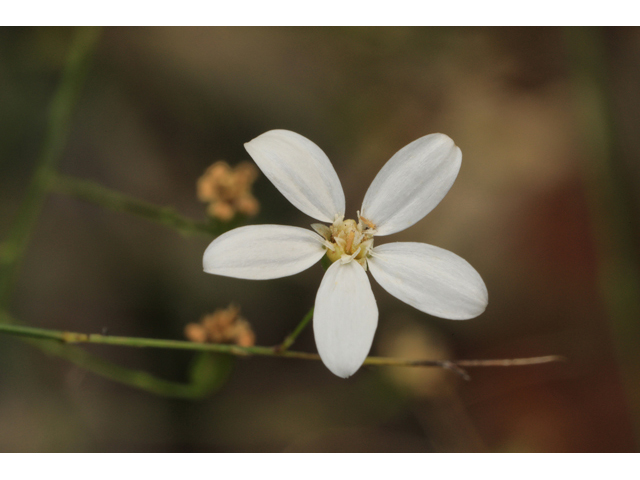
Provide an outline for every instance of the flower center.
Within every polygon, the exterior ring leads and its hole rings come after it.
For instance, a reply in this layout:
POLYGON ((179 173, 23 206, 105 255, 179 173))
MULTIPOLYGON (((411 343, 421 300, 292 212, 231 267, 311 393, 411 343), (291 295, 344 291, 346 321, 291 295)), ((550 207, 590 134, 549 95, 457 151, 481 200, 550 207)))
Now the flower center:
POLYGON ((330 227, 320 224, 315 224, 311 226, 321 235, 325 238, 326 242, 327 250, 326 254, 331 263, 340 260, 344 263, 354 260, 361 264, 366 270, 367 266, 366 262, 373 244, 373 236, 375 232, 375 225, 371 222, 358 214, 359 223, 352 219, 343 220, 343 216, 337 216, 334 222, 330 227))

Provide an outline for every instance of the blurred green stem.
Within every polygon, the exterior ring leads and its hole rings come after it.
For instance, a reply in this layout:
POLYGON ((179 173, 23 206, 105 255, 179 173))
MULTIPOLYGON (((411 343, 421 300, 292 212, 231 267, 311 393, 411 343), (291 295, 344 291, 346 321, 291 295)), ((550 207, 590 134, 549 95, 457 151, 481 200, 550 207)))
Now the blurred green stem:
POLYGON ((280 345, 274 347, 277 352, 282 352, 288 349, 295 341, 300 334, 305 328, 313 317, 314 308, 313 310, 313 306, 309 311, 303 318, 291 334, 288 335, 280 345))
MULTIPOLYGON (((54 188, 63 193, 73 194, 117 210, 128 211, 159 222, 187 233, 195 232, 213 234, 212 225, 203 225, 181 217, 171 210, 154 206, 108 190, 92 183, 67 177, 57 176, 56 169, 63 152, 69 132, 73 113, 85 78, 89 60, 101 33, 99 28, 78 28, 58 86, 50 105, 43 146, 24 200, 20 207, 13 225, 0 249, 0 323, 18 323, 2 311, 8 306, 18 270, 49 189, 54 188)), ((201 398, 216 388, 226 375, 226 360, 221 362, 210 354, 201 354, 193 365, 191 382, 186 384, 164 380, 144 372, 122 367, 98 358, 80 348, 42 340, 49 337, 38 335, 24 335, 26 342, 49 354, 59 356, 85 369, 113 380, 156 394, 181 398, 201 398)), ((16 325, 3 325, 9 329, 30 329, 16 325)))
POLYGON ((169 397, 198 400, 205 397, 212 392, 207 388, 202 388, 198 382, 184 383, 175 382, 162 379, 143 371, 126 368, 101 359, 79 348, 43 340, 28 340, 28 343, 38 348, 48 354, 60 357, 88 371, 117 382, 154 394, 169 397))
POLYGON ((7 306, 20 263, 47 194, 47 185, 63 152, 70 127, 72 114, 85 78, 89 60, 100 35, 100 28, 79 28, 70 50, 68 60, 63 71, 59 86, 50 105, 44 142, 37 165, 23 203, 19 210, 14 224, 3 244, 0 254, 0 309, 7 306))
POLYGON ((183 234, 202 234, 210 236, 219 235, 223 230, 219 224, 211 222, 210 223, 198 222, 182 216, 171 208, 158 206, 106 188, 94 182, 59 174, 52 176, 49 186, 52 192, 72 196, 93 203, 112 210, 129 213, 177 230, 183 234))
MULTIPOLYGON (((101 28, 85 27, 78 29, 69 53, 68 59, 62 73, 59 85, 50 104, 43 145, 30 183, 13 225, 2 245, 0 252, 0 309, 5 309, 8 305, 21 262, 40 213, 51 182, 56 174, 56 167, 63 153, 69 132, 74 109, 79 97, 92 53, 100 37, 101 28)), ((85 369, 113 380, 156 394, 182 398, 200 398, 211 391, 210 387, 203 382, 193 381, 187 384, 167 381, 144 372, 125 368, 100 359, 77 347, 46 341, 28 338, 26 342, 49 354, 59 356, 85 369)), ((16 323, 13 319, 0 312, 0 322, 16 323)))
POLYGON ((588 187, 590 205, 598 249, 599 283, 612 329, 620 370, 627 394, 629 408, 635 428, 636 442, 640 442, 640 350, 637 345, 640 340, 640 263, 638 257, 638 245, 634 243, 633 224, 639 220, 631 214, 629 192, 626 188, 623 168, 619 161, 620 155, 619 141, 614 126, 605 49, 602 30, 597 28, 567 28, 565 32, 571 61, 577 113, 588 160, 584 174, 588 187))
MULTIPOLYGON (((0 332, 15 332, 27 343, 50 355, 58 356, 88 371, 117 382, 155 394, 170 397, 186 399, 200 399, 211 393, 219 384, 212 384, 211 379, 192 378, 190 383, 175 382, 162 379, 143 371, 126 368, 101 359, 78 347, 62 343, 49 341, 53 339, 61 340, 57 332, 50 331, 18 325, 16 320, 6 313, 0 311, 0 332)), ((222 372, 223 377, 226 372, 222 372)))
MULTIPOLYGON (((187 341, 126 337, 109 336, 98 334, 88 334, 13 325, 8 322, 0 323, 0 332, 34 339, 47 340, 53 340, 68 344, 84 343, 113 345, 131 347, 175 349, 196 351, 215 352, 239 356, 248 356, 252 355, 313 360, 320 360, 319 355, 305 352, 279 350, 278 347, 264 347, 260 346, 246 347, 223 344, 197 343, 187 341)), ((530 365, 562 361, 562 357, 551 355, 551 356, 511 359, 485 360, 461 360, 457 361, 441 360, 412 360, 382 357, 367 357, 363 365, 419 367, 438 367, 451 370, 466 379, 470 379, 462 367, 505 367, 530 365)))

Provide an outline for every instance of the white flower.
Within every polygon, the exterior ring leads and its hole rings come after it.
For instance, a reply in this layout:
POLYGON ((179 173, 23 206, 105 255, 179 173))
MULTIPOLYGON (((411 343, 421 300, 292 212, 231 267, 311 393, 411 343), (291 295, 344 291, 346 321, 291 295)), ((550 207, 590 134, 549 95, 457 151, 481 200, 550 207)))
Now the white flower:
POLYGON ((274 225, 245 226, 230 231, 213 240, 204 253, 203 264, 205 272, 244 279, 270 279, 293 275, 310 267, 326 255, 333 262, 324 275, 316 297, 313 322, 316 345, 324 364, 336 375, 346 379, 358 370, 369 353, 378 321, 378 310, 366 272, 367 268, 379 284, 394 296, 423 312, 448 319, 470 319, 485 311, 489 295, 481 277, 465 260, 450 252, 427 244, 402 242, 373 246, 374 237, 392 234, 410 227, 432 210, 448 192, 460 169, 462 155, 451 139, 443 134, 427 135, 407 145, 393 156, 376 176, 365 195, 358 221, 344 220, 345 198, 338 176, 324 152, 310 140, 291 131, 274 130, 262 134, 244 146, 262 171, 286 198, 305 214, 332 225, 312 224, 314 231, 297 227, 274 225))

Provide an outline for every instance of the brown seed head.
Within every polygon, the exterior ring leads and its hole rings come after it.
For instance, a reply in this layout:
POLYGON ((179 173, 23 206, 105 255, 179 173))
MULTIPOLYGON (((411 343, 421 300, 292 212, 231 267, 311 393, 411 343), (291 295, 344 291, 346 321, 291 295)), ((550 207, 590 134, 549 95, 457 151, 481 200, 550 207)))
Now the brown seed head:
POLYGON ((256 180, 258 173, 257 168, 249 162, 242 162, 233 168, 223 161, 218 161, 209 167, 197 181, 197 195, 199 200, 210 203, 206 212, 211 216, 223 221, 229 221, 239 212, 245 215, 254 216, 259 210, 259 203, 251 193, 252 184, 256 180))
POLYGON ((232 305, 225 309, 218 309, 214 313, 204 316, 200 323, 194 323, 188 324, 185 328, 185 335, 189 340, 199 342, 219 343, 234 344, 242 346, 251 346, 255 344, 255 336, 248 321, 239 316, 239 307, 232 305))
POLYGON ((185 326, 184 333, 185 337, 190 341, 198 343, 205 343, 207 340, 207 333, 205 329, 201 324, 195 323, 190 323, 185 326))

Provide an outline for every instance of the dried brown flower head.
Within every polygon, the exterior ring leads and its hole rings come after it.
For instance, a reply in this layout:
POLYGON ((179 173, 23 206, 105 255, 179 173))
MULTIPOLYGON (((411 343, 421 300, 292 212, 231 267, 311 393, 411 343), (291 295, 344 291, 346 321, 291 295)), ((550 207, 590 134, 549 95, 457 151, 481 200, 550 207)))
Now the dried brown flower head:
POLYGON ((234 344, 246 347, 255 345, 255 336, 248 321, 239 315, 240 309, 236 305, 231 305, 225 309, 218 309, 214 313, 204 316, 200 323, 190 323, 186 325, 184 333, 188 340, 199 343, 217 343, 234 344))
POLYGON ((209 167, 197 182, 197 195, 201 201, 209 203, 207 210, 208 215, 223 221, 229 221, 238 213, 250 216, 256 215, 259 210, 259 202, 251 193, 252 185, 258 176, 258 170, 254 165, 248 162, 241 162, 234 169, 223 161, 218 161, 209 167))

